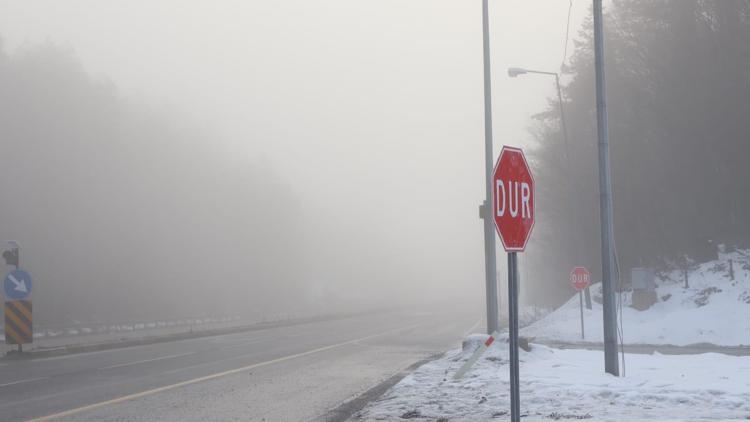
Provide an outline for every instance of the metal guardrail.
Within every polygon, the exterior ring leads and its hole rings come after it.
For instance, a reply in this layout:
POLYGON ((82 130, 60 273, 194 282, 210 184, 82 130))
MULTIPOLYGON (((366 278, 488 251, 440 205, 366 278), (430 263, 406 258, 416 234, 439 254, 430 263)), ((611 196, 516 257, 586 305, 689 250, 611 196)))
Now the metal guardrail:
MULTIPOLYGON (((182 318, 163 320, 130 321, 115 323, 111 322, 105 323, 83 323, 71 325, 35 325, 33 337, 37 339, 65 337, 72 337, 96 334, 106 334, 125 333, 137 331, 144 331, 175 327, 187 327, 200 326, 211 323, 227 323, 241 320, 240 316, 225 316, 207 317, 182 318)), ((4 332, 0 326, 0 344, 4 344, 5 340, 4 332)))
MULTIPOLYGON (((322 314, 318 312, 301 312, 280 313, 267 315, 257 314, 253 316, 248 315, 242 316, 234 315, 212 316, 189 317, 160 320, 147 320, 119 322, 102 322, 80 323, 66 325, 60 324, 34 324, 34 339, 70 338, 74 339, 90 335, 123 334, 135 332, 142 332, 146 334, 151 330, 174 328, 184 328, 201 327, 207 324, 248 323, 265 323, 285 321, 302 318, 320 317, 328 314, 322 314)), ((0 323, 0 345, 5 345, 3 327, 0 323)), ((373 311, 364 311, 368 313, 373 311)))

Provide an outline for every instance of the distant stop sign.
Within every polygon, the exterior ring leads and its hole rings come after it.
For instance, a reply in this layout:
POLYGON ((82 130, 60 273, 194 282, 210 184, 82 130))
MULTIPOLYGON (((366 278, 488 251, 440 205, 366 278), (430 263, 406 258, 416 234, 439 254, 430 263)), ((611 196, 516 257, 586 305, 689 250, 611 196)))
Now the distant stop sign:
POLYGON ((529 166, 521 149, 504 146, 497 161, 493 176, 493 215, 497 231, 504 247, 507 252, 524 251, 535 221, 534 200, 534 181, 529 166))
POLYGON ((590 272, 584 267, 579 266, 572 269, 570 276, 570 281, 572 286, 578 291, 585 289, 589 285, 590 281, 590 272))

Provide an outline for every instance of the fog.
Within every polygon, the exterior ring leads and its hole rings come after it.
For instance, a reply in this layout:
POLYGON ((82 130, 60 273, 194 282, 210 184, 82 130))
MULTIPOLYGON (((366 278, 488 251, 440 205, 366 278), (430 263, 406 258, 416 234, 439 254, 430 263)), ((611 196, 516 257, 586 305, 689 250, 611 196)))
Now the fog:
MULTIPOLYGON (((742 0, 680 1, 621 0, 612 2, 607 14, 607 79, 609 103, 615 245, 623 284, 628 285, 632 267, 649 267, 661 274, 717 259, 717 250, 749 247, 750 229, 746 216, 750 213, 747 155, 748 61, 750 3, 742 0)), ((584 262, 599 272, 600 255, 598 221, 595 126, 591 116, 595 114, 591 30, 587 21, 565 72, 570 78, 563 91, 570 132, 570 145, 566 149, 560 135, 557 105, 552 103, 537 117, 534 131, 537 142, 532 146, 540 197, 535 251, 542 265, 535 266, 536 274, 528 278, 528 290, 542 292, 538 299, 556 289, 563 295, 566 287, 548 281, 571 266, 571 262, 584 262)))
MULTIPOLYGON (((35 277, 35 312, 41 321, 160 317, 209 313, 271 315, 433 304, 474 308, 480 317, 484 304, 482 224, 477 209, 484 195, 481 35, 481 4, 461 1, 320 1, 191 3, 172 1, 148 2, 0 2, 1 167, 0 239, 17 239, 22 245, 22 265, 35 277)), ((520 1, 493 2, 491 16, 495 145, 532 146, 532 116, 543 109, 554 92, 552 79, 537 77, 508 79, 505 68, 519 66, 558 71, 563 58, 568 2, 520 1)), ((570 46, 589 10, 588 4, 573 3, 570 46)), ((532 237, 529 255, 521 258, 523 279, 536 253, 532 237)))

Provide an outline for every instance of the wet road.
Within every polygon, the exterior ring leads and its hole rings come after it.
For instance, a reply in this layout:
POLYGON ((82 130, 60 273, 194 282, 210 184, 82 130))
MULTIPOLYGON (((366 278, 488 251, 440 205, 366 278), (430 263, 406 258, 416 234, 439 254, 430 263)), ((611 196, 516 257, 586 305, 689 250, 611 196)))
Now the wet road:
POLYGON ((395 313, 374 314, 231 334, 87 353, 21 361, 0 361, 0 421, 39 419, 48 420, 241 420, 292 421, 319 418, 333 408, 365 391, 416 361, 460 344, 463 335, 477 323, 477 314, 395 313))

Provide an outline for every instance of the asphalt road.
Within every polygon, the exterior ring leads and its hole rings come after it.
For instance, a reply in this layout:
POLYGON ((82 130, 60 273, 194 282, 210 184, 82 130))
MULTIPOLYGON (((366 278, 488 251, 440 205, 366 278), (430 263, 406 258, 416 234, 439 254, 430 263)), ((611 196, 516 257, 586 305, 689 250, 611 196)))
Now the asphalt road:
POLYGON ((362 393, 413 363, 451 347, 458 347, 464 334, 478 322, 476 314, 454 315, 431 313, 400 312, 368 315, 253 331, 79 354, 18 361, 0 361, 0 421, 39 419, 46 420, 150 420, 173 421, 208 420, 278 421, 306 421, 326 415, 328 411, 362 393))

